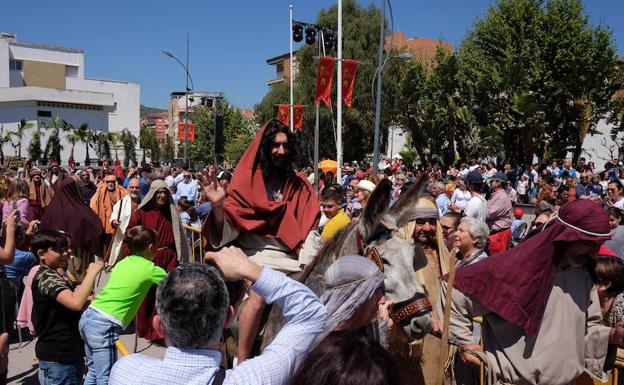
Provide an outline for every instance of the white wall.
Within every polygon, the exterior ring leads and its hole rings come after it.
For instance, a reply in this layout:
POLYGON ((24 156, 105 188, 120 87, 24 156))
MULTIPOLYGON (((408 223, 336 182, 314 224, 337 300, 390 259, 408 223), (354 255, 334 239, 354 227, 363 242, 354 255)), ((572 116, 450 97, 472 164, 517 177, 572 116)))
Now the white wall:
POLYGON ((9 41, 4 39, 0 39, 0 88, 5 87, 9 87, 10 82, 9 65, 9 41))
POLYGON ((25 60, 38 61, 83 67, 84 62, 83 53, 79 52, 71 52, 61 49, 57 49, 38 46, 30 46, 26 45, 22 46, 19 42, 14 42, 10 44, 10 50, 13 57, 17 60, 25 60))
MULTIPOLYGON (((611 138, 610 132, 613 125, 609 124, 604 120, 599 121, 596 128, 599 132, 598 134, 586 136, 583 142, 583 149, 582 156, 584 156, 588 162, 593 161, 600 170, 606 162, 611 159, 611 156, 618 158, 619 152, 618 146, 611 138)), ((622 142, 622 133, 619 136, 619 141, 622 142)))
POLYGON ((137 137, 140 129, 140 88, 139 84, 92 79, 66 78, 67 88, 70 89, 113 94, 116 107, 113 112, 109 114, 108 126, 108 130, 115 132, 120 132, 126 127, 137 137))
MULTIPOLYGON (((52 117, 58 117, 76 126, 86 123, 93 129, 102 130, 107 130, 108 114, 107 110, 101 111, 42 107, 37 107, 36 103, 25 103, 5 103, 0 106, 0 124, 3 128, 3 133, 16 130, 20 120, 24 119, 33 124, 33 128, 26 133, 22 141, 22 157, 28 157, 27 149, 32 136, 32 132, 37 131, 38 124, 37 115, 37 110, 51 111, 52 117)), ((71 146, 66 139, 67 133, 61 133, 63 150, 61 154, 62 163, 66 163, 71 151, 71 146)), ((85 148, 84 144, 77 143, 75 148, 74 155, 74 159, 82 164, 85 158, 85 148)), ((3 144, 3 150, 5 155, 14 155, 14 150, 10 143, 3 144)), ((47 132, 41 140, 43 150, 47 142, 47 132)), ((93 159, 97 156, 93 147, 90 150, 90 155, 93 159)), ((51 118, 38 118, 43 121, 47 121, 51 118)), ((46 132, 43 127, 39 127, 39 130, 46 132)))

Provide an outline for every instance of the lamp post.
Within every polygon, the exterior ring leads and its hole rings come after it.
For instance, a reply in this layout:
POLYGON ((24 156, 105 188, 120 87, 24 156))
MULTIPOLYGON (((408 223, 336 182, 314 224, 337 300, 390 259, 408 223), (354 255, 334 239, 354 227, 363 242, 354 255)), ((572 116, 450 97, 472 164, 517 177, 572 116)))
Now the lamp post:
POLYGON ((189 99, 189 79, 191 83, 191 91, 195 90, 192 78, 188 69, 188 61, 189 57, 188 52, 188 34, 187 36, 187 63, 186 65, 177 58, 169 51, 163 49, 162 53, 178 62, 183 68, 186 74, 185 103, 185 124, 184 135, 185 133, 184 142, 184 161, 186 166, 189 166, 188 157, 188 121, 189 99))
MULTIPOLYGON (((374 174, 378 172, 378 168, 380 148, 380 136, 381 114, 382 79, 383 70, 390 59, 397 58, 413 58, 413 54, 409 53, 402 53, 397 56, 391 56, 383 60, 383 28, 384 24, 383 15, 385 0, 382 0, 382 24, 380 36, 380 45, 378 66, 373 78, 373 86, 376 78, 377 78, 376 109, 375 107, 375 120, 374 135, 373 164, 372 166, 374 174)), ((371 90, 372 94, 373 90, 371 90)))

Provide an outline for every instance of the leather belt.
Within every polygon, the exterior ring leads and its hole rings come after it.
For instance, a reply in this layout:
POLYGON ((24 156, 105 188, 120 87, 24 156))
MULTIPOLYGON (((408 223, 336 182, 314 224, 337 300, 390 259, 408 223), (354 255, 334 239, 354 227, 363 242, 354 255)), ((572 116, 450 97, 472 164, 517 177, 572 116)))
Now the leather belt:
POLYGON ((423 293, 417 293, 415 296, 408 300, 394 305, 390 313, 390 316, 396 325, 400 325, 406 321, 416 316, 421 316, 430 313, 432 309, 432 304, 423 293))

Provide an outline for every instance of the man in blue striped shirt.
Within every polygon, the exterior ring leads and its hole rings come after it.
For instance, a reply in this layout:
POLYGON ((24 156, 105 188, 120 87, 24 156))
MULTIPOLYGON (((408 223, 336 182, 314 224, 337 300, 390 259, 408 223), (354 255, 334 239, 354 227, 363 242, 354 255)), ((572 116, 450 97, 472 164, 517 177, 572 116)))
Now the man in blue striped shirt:
MULTIPOLYGON (((194 263, 183 265, 173 270, 158 286, 156 303, 158 315, 154 317, 154 327, 163 336, 168 348, 162 360, 136 354, 122 358, 112 369, 109 384, 212 384, 219 369, 221 355, 218 350, 223 328, 230 325, 236 310, 230 305, 225 282, 216 268, 207 264, 194 263)), ((282 309, 287 322, 275 339, 260 356, 247 360, 235 368, 226 371, 224 384, 288 384, 297 364, 303 357, 316 337, 323 329, 326 319, 326 312, 319 300, 307 287, 267 267, 263 268, 253 262, 238 248, 230 247, 215 253, 207 253, 207 260, 216 262, 227 280, 244 279, 253 283, 252 289, 268 303, 275 303, 282 309)))

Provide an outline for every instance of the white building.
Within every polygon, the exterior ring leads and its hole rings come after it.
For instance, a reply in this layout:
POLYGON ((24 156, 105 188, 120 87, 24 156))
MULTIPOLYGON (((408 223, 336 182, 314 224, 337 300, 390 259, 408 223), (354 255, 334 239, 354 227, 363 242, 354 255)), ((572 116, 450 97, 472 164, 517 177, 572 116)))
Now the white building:
MULTIPOLYGON (((20 120, 25 119, 34 125, 32 131, 44 129, 37 123, 58 117, 76 126, 87 123, 91 129, 101 131, 120 132, 126 128, 138 137, 140 126, 140 86, 133 83, 85 78, 84 63, 84 55, 83 50, 46 45, 21 42, 12 34, 0 33, 0 128, 4 134, 10 131, 15 131, 20 120)), ((85 161, 85 144, 78 143, 75 148, 74 159, 81 164, 85 161)), ((71 145, 62 137, 62 162, 66 163, 70 153, 71 145)), ((31 133, 27 132, 22 142, 22 156, 27 157, 27 149, 30 141, 31 133)), ((8 143, 3 145, 4 155, 14 155, 13 147, 8 143)), ((97 158, 95 148, 90 148, 90 157, 97 158)), ((45 148, 46 135, 42 139, 42 147, 45 148)))

